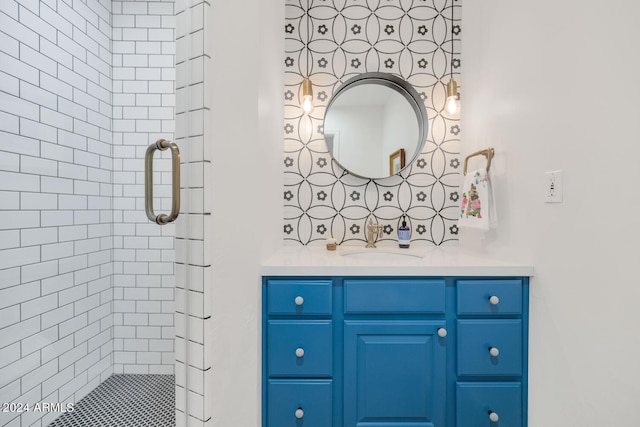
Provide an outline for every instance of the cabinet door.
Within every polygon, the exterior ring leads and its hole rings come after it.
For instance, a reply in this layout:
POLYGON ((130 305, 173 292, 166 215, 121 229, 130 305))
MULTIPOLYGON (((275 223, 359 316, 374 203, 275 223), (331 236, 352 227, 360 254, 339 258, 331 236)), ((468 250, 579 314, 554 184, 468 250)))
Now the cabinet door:
POLYGON ((438 329, 446 326, 444 321, 408 321, 345 321, 344 372, 344 427, 390 427, 444 427, 445 413, 446 338, 438 337, 438 329))
POLYGON ((332 380, 270 380, 268 384, 268 422, 267 427, 331 427, 333 410, 332 405, 332 380))
POLYGON ((268 337, 267 342, 268 362, 269 377, 332 377, 332 320, 306 321, 292 321, 270 320, 268 324, 268 337))
POLYGON ((523 420, 522 401, 522 386, 520 382, 459 382, 456 386, 456 427, 478 426, 487 427, 520 427, 526 424, 526 415, 523 420))
POLYGON ((457 310, 459 315, 486 316, 517 315, 521 315, 523 309, 522 284, 522 280, 461 280, 457 282, 457 310))
POLYGON ((269 315, 294 316, 304 316, 331 315, 332 291, 332 282, 329 280, 269 280, 267 287, 267 310, 269 315))
POLYGON ((523 362, 522 320, 518 319, 500 320, 486 320, 475 319, 473 320, 458 320, 458 358, 458 375, 463 376, 472 375, 493 376, 522 376, 523 362), (491 354, 492 347, 499 352, 496 356, 491 354))

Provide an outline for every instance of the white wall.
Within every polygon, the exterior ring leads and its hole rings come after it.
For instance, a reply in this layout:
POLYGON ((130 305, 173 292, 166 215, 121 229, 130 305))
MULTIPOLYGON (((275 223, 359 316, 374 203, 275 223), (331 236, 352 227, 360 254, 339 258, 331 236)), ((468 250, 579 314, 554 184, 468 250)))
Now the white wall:
POLYGON ((530 427, 567 427, 591 425, 636 426, 640 417, 640 382, 638 326, 640 319, 637 264, 639 231, 635 222, 640 200, 636 195, 640 154, 639 134, 640 58, 636 53, 640 30, 635 22, 640 13, 640 4, 632 0, 619 0, 607 3, 576 0, 557 1, 487 0, 480 2, 465 2, 463 14, 463 56, 465 71, 462 83, 462 152, 468 152, 490 145, 496 148, 493 170, 499 214, 499 229, 481 241, 467 233, 460 238, 462 246, 535 265, 531 291, 530 378, 530 427), (543 203, 543 171, 563 169, 565 174, 564 201, 561 205, 543 203))
POLYGON ((213 20, 211 37, 213 65, 212 72, 212 133, 206 142, 212 145, 212 215, 216 225, 212 231, 212 282, 204 284, 211 287, 213 314, 210 334, 213 363, 213 398, 207 397, 206 404, 213 404, 213 426, 259 426, 261 414, 261 287, 259 266, 274 249, 282 244, 281 227, 273 226, 282 223, 282 193, 283 53, 284 3, 280 0, 252 0, 240 2, 214 2, 212 8, 213 20))

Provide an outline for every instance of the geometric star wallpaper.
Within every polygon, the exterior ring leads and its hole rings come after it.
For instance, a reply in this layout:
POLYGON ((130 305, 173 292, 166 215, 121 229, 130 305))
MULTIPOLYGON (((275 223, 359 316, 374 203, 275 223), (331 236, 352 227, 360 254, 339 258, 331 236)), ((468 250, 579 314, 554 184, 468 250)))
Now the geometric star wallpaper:
POLYGON ((335 238, 339 244, 358 245, 366 243, 366 224, 370 217, 383 227, 383 236, 378 240, 383 246, 396 244, 398 228, 404 214, 411 231, 411 244, 430 245, 457 244, 461 172, 459 114, 451 117, 445 110, 446 86, 451 74, 458 82, 461 67, 460 48, 462 2, 458 0, 307 0, 290 0, 286 0, 284 68, 285 72, 284 103, 284 213, 283 234, 286 245, 320 244, 327 238, 335 238), (429 124, 427 140, 421 154, 401 174, 381 179, 368 179, 352 175, 333 161, 322 134, 324 113, 333 93, 348 79, 364 72, 392 73, 410 83, 418 93, 426 108, 429 124), (302 81, 308 75, 313 83, 314 109, 308 116, 302 109, 302 81))

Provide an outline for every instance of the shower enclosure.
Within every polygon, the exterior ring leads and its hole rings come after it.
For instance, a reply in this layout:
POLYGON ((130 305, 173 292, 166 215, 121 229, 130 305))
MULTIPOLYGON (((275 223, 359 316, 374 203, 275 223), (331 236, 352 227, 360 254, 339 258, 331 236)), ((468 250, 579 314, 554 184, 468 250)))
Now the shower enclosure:
POLYGON ((0 405, 0 426, 115 425, 109 414, 138 417, 156 407, 176 406, 148 426, 207 426, 211 417, 203 402, 210 363, 205 356, 203 321, 211 316, 202 291, 209 267, 202 252, 211 214, 203 189, 210 165, 203 142, 206 107, 202 94, 206 63, 211 59, 203 42, 208 3, 198 1, 2 0, 0 4, 0 405), (153 200, 145 204, 145 154, 148 146, 162 139, 176 142, 181 154, 178 166, 168 150, 155 154, 152 164, 153 200), (144 207, 166 214, 177 209, 171 187, 180 177, 180 216, 164 226, 148 220, 144 207), (92 401, 108 414, 79 420, 79 416, 90 414, 92 401), (144 403, 137 409, 126 403, 137 393, 144 403), (117 397, 130 386, 139 389, 124 400, 117 397))

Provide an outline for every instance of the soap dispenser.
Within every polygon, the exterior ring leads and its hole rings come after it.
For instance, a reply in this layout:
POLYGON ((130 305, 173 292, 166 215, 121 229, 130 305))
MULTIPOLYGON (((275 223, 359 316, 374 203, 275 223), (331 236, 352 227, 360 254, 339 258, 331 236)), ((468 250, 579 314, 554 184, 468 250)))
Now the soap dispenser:
POLYGON ((400 248, 409 248, 410 246, 411 231, 406 222, 405 216, 403 214, 402 221, 402 225, 398 229, 398 242, 400 248))

